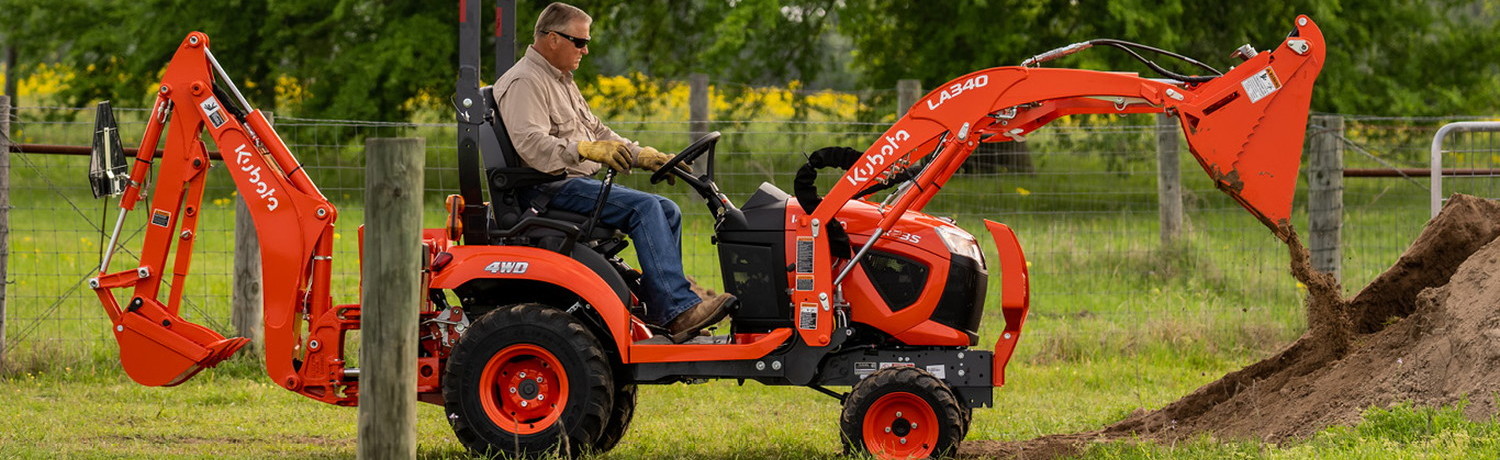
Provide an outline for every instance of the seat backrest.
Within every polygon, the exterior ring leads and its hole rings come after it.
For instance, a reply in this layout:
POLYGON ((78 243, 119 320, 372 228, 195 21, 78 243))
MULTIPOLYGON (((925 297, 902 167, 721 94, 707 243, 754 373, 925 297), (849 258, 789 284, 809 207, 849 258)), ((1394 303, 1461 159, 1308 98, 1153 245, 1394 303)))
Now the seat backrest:
POLYGON ((490 86, 480 89, 481 98, 485 106, 483 127, 478 134, 480 147, 485 165, 486 174, 495 226, 497 230, 510 229, 528 213, 529 205, 521 202, 518 192, 526 187, 562 179, 564 175, 549 175, 525 166, 522 162, 506 128, 490 86))
POLYGON ((496 100, 492 92, 493 86, 486 86, 480 89, 481 98, 485 104, 484 117, 489 130, 481 130, 480 137, 480 145, 483 155, 486 169, 518 167, 523 166, 502 119, 496 100))

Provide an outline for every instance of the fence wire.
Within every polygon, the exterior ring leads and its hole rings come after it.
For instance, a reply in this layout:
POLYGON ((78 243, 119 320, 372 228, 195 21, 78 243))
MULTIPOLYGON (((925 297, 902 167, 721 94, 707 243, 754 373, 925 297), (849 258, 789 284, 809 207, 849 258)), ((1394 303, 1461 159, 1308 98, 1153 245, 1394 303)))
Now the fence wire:
MULTIPOLYGON (((1065 120, 1032 135, 1021 147, 985 146, 925 211, 955 219, 994 252, 981 219, 1006 223, 1015 228, 1031 262, 1034 334, 1020 352, 1026 360, 1078 359, 1089 347, 1058 339, 1073 334, 1099 335, 1096 346, 1131 346, 1161 338, 1163 325, 1181 325, 1233 346, 1254 346, 1214 335, 1254 336, 1260 324, 1290 338, 1302 324, 1301 290, 1287 273, 1286 249, 1262 226, 1213 186, 1183 146, 1180 156, 1187 227, 1183 247, 1163 248, 1159 234, 1156 180, 1156 125, 1150 116, 1065 120)), ((97 274, 99 258, 117 209, 114 201, 92 199, 86 178, 88 157, 22 152, 11 155, 11 213, 7 351, 13 356, 107 360, 116 352, 106 316, 84 282, 97 274)), ((374 137, 426 138, 426 227, 440 226, 443 196, 457 192, 456 132, 451 124, 389 123, 278 117, 273 126, 322 190, 339 207, 333 296, 336 303, 357 303, 359 295, 358 227, 363 219, 363 189, 373 186, 364 179, 363 140, 374 137)), ((792 178, 808 152, 827 146, 866 147, 889 125, 882 123, 744 120, 711 122, 710 128, 721 132, 715 178, 733 203, 743 203, 762 181, 790 191, 792 178)), ((1346 178, 1343 265, 1346 293, 1352 293, 1393 262, 1427 221, 1426 178, 1346 178)), ((235 194, 224 167, 211 167, 182 316, 229 335, 235 194)), ((1343 134, 1346 168, 1423 168, 1433 132, 1448 119, 1349 118, 1343 134)), ((643 173, 623 177, 624 185, 667 195, 683 206, 686 271, 711 287, 722 287, 717 256, 710 244, 712 222, 701 202, 684 188, 650 185, 643 173)), ((11 138, 16 143, 89 145, 92 130, 91 109, 24 107, 15 111, 11 138)), ((609 124, 622 135, 669 152, 692 141, 688 122, 618 120, 609 124)), ((1455 135, 1451 167, 1500 168, 1499 140, 1491 132, 1455 135)), ((145 213, 128 218, 111 271, 137 264, 145 213)), ((998 314, 999 268, 992 266, 985 344, 993 338, 1002 321, 998 314)), ((143 110, 116 109, 123 139, 139 139, 147 113, 143 110)), ((1500 196, 1494 178, 1451 181, 1444 187, 1489 197, 1500 196)), ((1299 194, 1296 227, 1306 229, 1305 194, 1299 194)), ((826 193, 837 175, 827 171, 818 182, 826 193)))

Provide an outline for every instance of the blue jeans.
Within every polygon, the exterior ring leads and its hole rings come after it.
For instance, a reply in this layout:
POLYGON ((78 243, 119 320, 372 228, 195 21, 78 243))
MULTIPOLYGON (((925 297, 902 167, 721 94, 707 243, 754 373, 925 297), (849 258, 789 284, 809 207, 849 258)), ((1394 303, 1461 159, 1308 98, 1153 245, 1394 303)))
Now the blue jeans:
MULTIPOLYGON (((696 305, 701 300, 691 289, 682 266, 681 235, 681 211, 673 201, 664 197, 614 184, 599 217, 602 223, 622 230, 634 241, 637 257, 643 273, 642 283, 646 291, 647 321, 664 326, 681 313, 696 305)), ((545 207, 587 215, 593 213, 602 182, 593 178, 580 177, 567 179, 553 186, 554 194, 545 207)), ((523 192, 521 199, 531 203, 538 192, 534 189, 523 192)))

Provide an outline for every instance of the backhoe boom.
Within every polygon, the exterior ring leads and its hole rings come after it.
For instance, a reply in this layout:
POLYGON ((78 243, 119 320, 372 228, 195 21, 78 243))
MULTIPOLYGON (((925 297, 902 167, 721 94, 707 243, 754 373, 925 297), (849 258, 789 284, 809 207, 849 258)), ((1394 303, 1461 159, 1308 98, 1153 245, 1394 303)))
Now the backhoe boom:
POLYGON ((120 205, 122 213, 135 209, 143 194, 149 172, 156 169, 140 266, 110 274, 108 264, 101 264, 101 275, 91 283, 112 320, 123 366, 132 378, 145 385, 175 385, 229 357, 249 340, 226 337, 181 318, 180 307, 190 265, 207 172, 211 165, 201 138, 205 130, 224 154, 224 162, 253 219, 260 240, 263 271, 266 368, 272 379, 282 386, 325 402, 353 405, 356 381, 343 375, 342 332, 357 327, 357 307, 334 309, 329 294, 335 208, 320 192, 262 114, 245 103, 212 56, 207 35, 194 31, 183 40, 165 73, 120 205), (161 285, 168 272, 166 257, 176 243, 176 256, 170 269, 171 289, 164 304, 159 298, 161 285), (121 288, 133 289, 123 308, 114 293, 121 288), (155 148, 164 135, 164 147, 155 148))

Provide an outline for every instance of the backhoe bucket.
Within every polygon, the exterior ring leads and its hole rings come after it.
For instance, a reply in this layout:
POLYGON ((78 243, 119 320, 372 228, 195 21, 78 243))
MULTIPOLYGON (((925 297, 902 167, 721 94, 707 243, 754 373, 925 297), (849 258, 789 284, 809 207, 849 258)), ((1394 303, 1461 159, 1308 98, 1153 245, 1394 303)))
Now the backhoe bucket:
POLYGON ((1313 85, 1322 67, 1324 56, 1323 37, 1315 25, 1304 16, 1298 18, 1297 28, 1280 47, 1251 59, 1223 76, 1205 84, 1197 92, 1198 98, 1177 106, 1177 112, 1192 153, 1220 189, 1232 197, 1285 241, 1292 234, 1290 219, 1313 85))
POLYGON ((187 380, 203 369, 216 366, 251 341, 245 337, 226 338, 211 329, 186 321, 153 301, 134 300, 128 308, 121 311, 107 288, 100 288, 95 291, 105 303, 107 312, 112 314, 112 330, 120 349, 120 361, 127 374, 138 383, 149 386, 174 386, 187 380))

